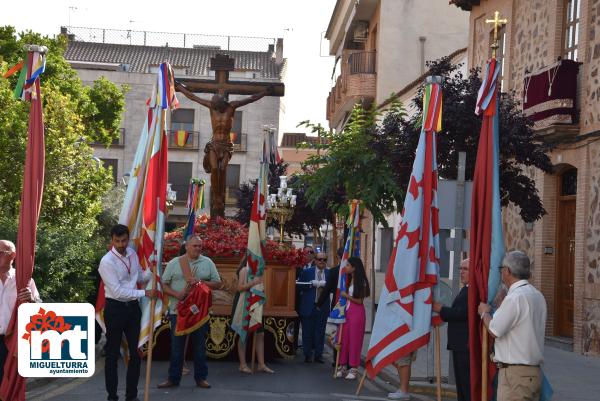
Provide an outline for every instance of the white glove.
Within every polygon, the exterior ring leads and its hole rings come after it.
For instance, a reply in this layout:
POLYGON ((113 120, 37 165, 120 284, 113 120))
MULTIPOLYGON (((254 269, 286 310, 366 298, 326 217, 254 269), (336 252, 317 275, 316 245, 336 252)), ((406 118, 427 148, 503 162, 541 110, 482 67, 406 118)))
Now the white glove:
POLYGON ((318 281, 318 287, 325 287, 326 283, 326 281, 324 280, 320 280, 322 281, 318 281))
POLYGON ((314 287, 319 287, 319 281, 317 280, 311 280, 311 285, 314 287))

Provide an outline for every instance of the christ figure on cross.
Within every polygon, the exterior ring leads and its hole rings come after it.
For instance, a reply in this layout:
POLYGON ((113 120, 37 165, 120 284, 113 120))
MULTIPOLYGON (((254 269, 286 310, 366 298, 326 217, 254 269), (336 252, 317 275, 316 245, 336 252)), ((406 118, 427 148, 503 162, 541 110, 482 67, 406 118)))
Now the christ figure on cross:
POLYGON ((193 93, 180 82, 176 82, 176 90, 182 93, 189 99, 203 106, 207 107, 210 111, 212 130, 212 138, 206 145, 204 151, 203 167, 206 172, 211 174, 211 217, 219 216, 224 217, 225 201, 226 169, 232 155, 233 147, 230 136, 231 130, 236 109, 258 100, 272 92, 273 88, 269 86, 264 90, 241 100, 229 102, 224 96, 218 93, 213 95, 211 100, 203 99, 193 93))

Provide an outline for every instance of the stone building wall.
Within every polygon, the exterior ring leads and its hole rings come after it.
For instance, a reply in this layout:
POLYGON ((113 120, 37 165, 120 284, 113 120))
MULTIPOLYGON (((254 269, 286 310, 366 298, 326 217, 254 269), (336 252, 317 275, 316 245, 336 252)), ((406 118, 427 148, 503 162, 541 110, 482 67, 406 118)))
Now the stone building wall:
MULTIPOLYGON (((580 68, 577 101, 580 111, 580 126, 571 126, 579 129, 580 140, 576 143, 559 145, 549 156, 555 168, 554 173, 548 174, 537 170, 528 172, 533 175, 547 214, 531 226, 526 226, 521 220, 515 207, 504 208, 503 219, 507 249, 519 248, 527 252, 532 259, 534 268, 532 282, 545 295, 548 305, 548 316, 547 335, 554 335, 555 323, 556 262, 557 215, 559 174, 567 168, 576 167, 578 171, 575 225, 574 320, 574 351, 594 355, 600 355, 600 140, 593 134, 600 129, 600 40, 600 0, 581 0, 578 58, 582 64, 580 68)), ((494 11, 499 10, 502 18, 507 18, 504 76, 504 89, 515 91, 519 98, 522 94, 525 73, 554 63, 563 51, 564 11, 565 0, 481 0, 480 5, 472 8, 470 19, 469 52, 469 67, 483 67, 490 54, 489 49, 492 25, 485 23, 485 19, 492 19, 494 11)))
POLYGON ((589 212, 586 221, 586 255, 584 275, 585 287, 584 294, 582 327, 583 347, 583 352, 587 354, 600 355, 600 142, 595 142, 589 145, 589 158, 590 162, 589 175, 589 212))
POLYGON ((582 127, 582 132, 589 132, 600 130, 600 80, 598 75, 600 67, 600 28, 598 25, 600 22, 600 0, 584 0, 582 3, 582 15, 585 15, 585 25, 586 29, 582 32, 587 36, 587 45, 582 47, 582 51, 585 51, 584 65, 580 71, 580 74, 583 79, 581 83, 581 114, 580 118, 582 127), (585 7, 585 14, 583 12, 585 7))

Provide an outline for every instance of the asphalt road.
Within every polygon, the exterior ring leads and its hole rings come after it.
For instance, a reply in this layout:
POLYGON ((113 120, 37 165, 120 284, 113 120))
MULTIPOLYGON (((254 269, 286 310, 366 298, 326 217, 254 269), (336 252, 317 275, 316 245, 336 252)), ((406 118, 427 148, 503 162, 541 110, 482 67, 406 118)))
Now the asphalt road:
MULTIPOLYGON (((366 381, 359 398, 354 395, 359 382, 332 378, 331 360, 327 358, 325 364, 306 364, 300 356, 293 360, 275 360, 268 365, 277 372, 273 375, 265 374, 245 375, 238 372, 236 361, 209 361, 209 374, 208 381, 213 385, 211 389, 196 389, 192 374, 184 376, 181 385, 176 389, 158 390, 155 385, 165 379, 168 366, 168 362, 153 362, 149 400, 179 401, 198 400, 240 401, 297 400, 386 400, 388 388, 366 381)), ((101 401, 107 399, 104 384, 104 362, 102 358, 97 363, 95 375, 88 379, 55 379, 50 383, 27 392, 27 401, 101 401)), ((124 382, 125 374, 124 367, 119 365, 119 392, 120 400, 124 400, 124 382)), ((142 376, 138 387, 140 400, 143 400, 143 393, 146 364, 142 364, 142 376)), ((415 395, 412 400, 432 400, 432 396, 415 395)))

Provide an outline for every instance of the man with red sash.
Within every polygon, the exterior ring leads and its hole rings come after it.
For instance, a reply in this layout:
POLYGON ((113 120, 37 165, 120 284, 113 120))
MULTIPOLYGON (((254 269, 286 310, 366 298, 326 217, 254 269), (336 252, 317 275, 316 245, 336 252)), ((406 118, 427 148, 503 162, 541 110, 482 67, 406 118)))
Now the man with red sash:
POLYGON ((172 259, 167 265, 161 279, 163 290, 169 297, 169 309, 171 332, 171 352, 168 378, 165 382, 158 384, 157 388, 167 388, 179 386, 181 380, 184 358, 185 334, 190 334, 193 343, 194 355, 194 376, 197 387, 206 388, 211 387, 207 380, 208 370, 206 359, 205 341, 208 328, 208 309, 211 301, 209 289, 221 289, 223 285, 214 263, 207 257, 201 255, 201 239, 197 236, 192 236, 186 243, 186 253, 179 257, 172 259), (181 316, 177 315, 181 312, 181 316))

